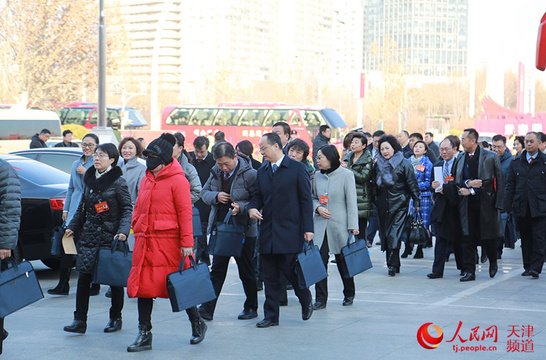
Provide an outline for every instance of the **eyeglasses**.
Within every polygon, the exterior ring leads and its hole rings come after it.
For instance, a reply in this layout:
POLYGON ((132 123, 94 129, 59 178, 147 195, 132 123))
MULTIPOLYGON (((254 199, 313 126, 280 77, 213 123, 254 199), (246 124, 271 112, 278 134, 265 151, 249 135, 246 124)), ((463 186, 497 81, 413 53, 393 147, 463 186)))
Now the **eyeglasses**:
POLYGON ((106 153, 102 153, 102 152, 100 153, 95 153, 95 155, 93 156, 100 158, 109 158, 108 154, 106 153))
POLYGON ((92 148, 96 147, 96 144, 90 143, 82 143, 82 148, 92 148))

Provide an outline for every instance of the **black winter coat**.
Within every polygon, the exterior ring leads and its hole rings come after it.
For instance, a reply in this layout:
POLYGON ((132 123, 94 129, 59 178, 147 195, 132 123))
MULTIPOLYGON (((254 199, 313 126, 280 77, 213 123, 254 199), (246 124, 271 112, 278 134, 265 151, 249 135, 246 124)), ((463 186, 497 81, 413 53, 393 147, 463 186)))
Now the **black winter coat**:
POLYGON ((122 233, 128 236, 131 228, 132 208, 131 199, 126 181, 122 176, 122 169, 118 166, 114 166, 111 170, 99 178, 95 178, 95 167, 89 167, 84 176, 85 191, 77 211, 68 227, 75 232, 81 231, 78 246, 78 256, 76 267, 78 271, 89 274, 93 274, 99 248, 110 248, 116 234, 122 233), (106 201, 109 210, 97 214, 95 205, 106 201))
POLYGON ((506 189, 504 208, 505 211, 513 211, 514 215, 518 217, 525 217, 529 207, 531 217, 546 217, 546 156, 539 151, 532 165, 527 162, 527 152, 523 150, 522 154, 513 159, 510 164, 506 189))
POLYGON ((396 177, 396 181, 394 185, 389 187, 377 186, 378 170, 377 164, 374 165, 372 177, 372 193, 377 209, 381 242, 381 250, 386 250, 399 249, 403 235, 406 230, 407 221, 409 220, 409 208, 410 198, 412 198, 414 203, 414 207, 420 207, 420 191, 413 167, 409 161, 403 160, 395 170, 396 177))
MULTIPOLYGON (((497 154, 479 147, 475 151, 479 151, 478 178, 482 180, 482 186, 480 190, 480 239, 496 239, 504 235, 504 229, 502 228, 501 213, 503 208, 504 190, 504 179, 498 155, 497 154)), ((463 179, 463 173, 465 161, 465 152, 460 153, 453 166, 452 172, 455 179, 454 185, 459 189, 465 187, 463 179)), ((469 235, 468 216, 468 196, 458 195, 459 207, 459 213, 463 235, 469 235)))
POLYGON ((39 133, 38 135, 37 133, 31 138, 30 149, 37 148, 45 148, 47 147, 46 143, 42 141, 39 137, 39 133))

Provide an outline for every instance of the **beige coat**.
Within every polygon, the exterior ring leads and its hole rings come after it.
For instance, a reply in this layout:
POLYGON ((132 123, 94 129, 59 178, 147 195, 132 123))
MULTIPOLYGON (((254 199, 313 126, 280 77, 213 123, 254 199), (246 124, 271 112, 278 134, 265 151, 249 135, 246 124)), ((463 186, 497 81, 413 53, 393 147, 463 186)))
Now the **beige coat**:
POLYGON ((319 171, 316 172, 312 185, 312 189, 314 216, 314 244, 321 248, 326 233, 328 240, 329 252, 333 254, 341 254, 341 248, 345 246, 349 235, 348 229, 358 229, 358 212, 356 188, 354 176, 352 172, 342 167, 340 167, 329 174, 324 174, 319 171), (320 205, 320 196, 328 194, 328 203, 326 206, 331 214, 331 219, 326 219, 317 213, 316 210, 320 205))

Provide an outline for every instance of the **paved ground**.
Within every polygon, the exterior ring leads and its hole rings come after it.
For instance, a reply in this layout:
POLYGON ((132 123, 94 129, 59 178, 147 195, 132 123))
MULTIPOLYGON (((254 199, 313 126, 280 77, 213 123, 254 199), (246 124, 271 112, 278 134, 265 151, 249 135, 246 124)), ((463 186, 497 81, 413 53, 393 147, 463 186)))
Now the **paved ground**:
MULTIPOLYGON (((546 274, 538 280, 521 277, 521 254, 518 241, 515 250, 505 249, 498 276, 491 280, 488 275, 488 264, 478 266, 477 281, 461 284, 453 259, 447 265, 444 279, 431 280, 426 277, 432 267, 432 249, 425 249, 425 259, 403 259, 401 273, 393 278, 388 277, 383 254, 375 244, 370 253, 375 268, 355 277, 357 294, 353 307, 342 307, 341 281, 334 264, 329 268, 330 296, 327 308, 314 313, 310 321, 302 322, 300 307, 293 293, 289 293, 289 306, 281 309, 280 326, 266 329, 257 329, 254 324, 262 318, 248 321, 236 320, 244 300, 236 266, 232 263, 213 321, 208 323, 209 328, 204 342, 197 346, 189 345, 190 325, 185 313, 172 313, 167 299, 156 300, 153 315, 153 351, 135 354, 126 353, 126 348, 136 337, 137 319, 136 300, 126 298, 123 329, 120 333, 104 334, 103 328, 108 319, 109 300, 102 294, 91 299, 87 333, 80 337, 63 332, 62 327, 72 322, 77 274, 72 275, 70 296, 54 297, 46 294, 44 299, 8 317, 5 324, 10 336, 4 344, 2 359, 181 359, 185 358, 218 359, 520 359, 546 359, 546 274), (432 323, 443 330, 443 340, 436 349, 426 350, 418 344, 416 333, 424 323, 432 323), (490 347, 495 345, 498 351, 454 352, 456 346, 490 347), (497 341, 487 336, 482 340, 485 330, 496 325, 497 341), (470 340, 474 328, 480 340, 470 340), (533 337, 528 337, 528 326, 533 326, 533 337), (462 323, 458 336, 451 342, 461 321, 462 323), (509 341, 514 345, 510 352, 506 349, 509 341)), ((37 264, 39 276, 44 292, 56 284, 56 273, 37 264)), ((430 334, 436 338, 436 332, 430 327, 430 334)), ((265 297, 260 292, 260 306, 265 297)))

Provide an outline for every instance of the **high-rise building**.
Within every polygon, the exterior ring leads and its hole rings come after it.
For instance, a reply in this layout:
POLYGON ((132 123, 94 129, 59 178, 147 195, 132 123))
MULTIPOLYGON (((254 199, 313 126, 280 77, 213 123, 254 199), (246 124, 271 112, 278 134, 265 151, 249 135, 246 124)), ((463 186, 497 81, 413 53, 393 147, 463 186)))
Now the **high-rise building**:
POLYGON ((419 79, 424 82, 442 81, 448 77, 457 77, 466 76, 467 71, 468 35, 468 0, 367 0, 364 15, 364 35, 363 66, 367 71, 381 70, 381 66, 390 61, 395 61, 403 65, 406 74, 419 79))

